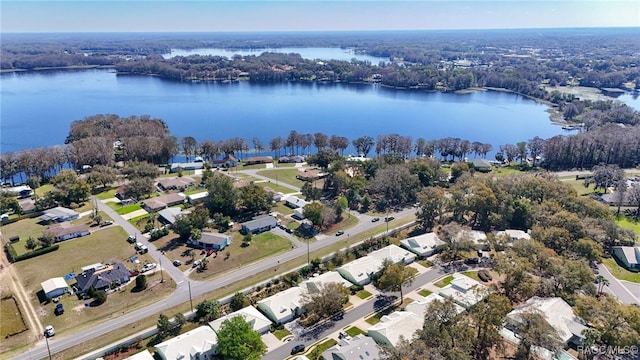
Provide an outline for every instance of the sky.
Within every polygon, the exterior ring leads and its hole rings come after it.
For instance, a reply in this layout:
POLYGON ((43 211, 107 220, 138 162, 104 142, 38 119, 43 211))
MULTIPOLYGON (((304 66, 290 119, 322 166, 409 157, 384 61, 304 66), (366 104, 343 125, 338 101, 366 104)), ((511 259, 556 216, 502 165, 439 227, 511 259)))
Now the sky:
POLYGON ((40 32, 203 32, 226 31, 265 31, 418 30, 586 27, 640 27, 640 0, 415 0, 409 1, 313 0, 193 1, 146 0, 140 1, 111 0, 107 1, 79 0, 67 1, 0 0, 0 29, 1 33, 40 32))

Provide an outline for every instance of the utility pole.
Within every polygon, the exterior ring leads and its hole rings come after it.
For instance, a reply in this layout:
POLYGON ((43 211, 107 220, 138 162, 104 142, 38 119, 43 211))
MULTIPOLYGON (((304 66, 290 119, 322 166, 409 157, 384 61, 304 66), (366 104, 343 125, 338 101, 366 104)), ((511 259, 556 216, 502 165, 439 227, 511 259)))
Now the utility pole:
POLYGON ((48 352, 49 360, 52 360, 52 356, 50 350, 48 339, 48 338, 45 334, 45 338, 48 352))
POLYGON ((161 283, 164 283, 163 273, 162 262, 162 255, 163 257, 162 253, 161 256, 159 258, 159 262, 161 274, 161 283))
POLYGON ((193 312, 192 293, 191 295, 191 292, 190 281, 188 281, 189 298, 190 302, 191 312, 193 312))
POLYGON ((310 239, 307 239, 307 249, 308 261, 308 265, 310 265, 310 239))

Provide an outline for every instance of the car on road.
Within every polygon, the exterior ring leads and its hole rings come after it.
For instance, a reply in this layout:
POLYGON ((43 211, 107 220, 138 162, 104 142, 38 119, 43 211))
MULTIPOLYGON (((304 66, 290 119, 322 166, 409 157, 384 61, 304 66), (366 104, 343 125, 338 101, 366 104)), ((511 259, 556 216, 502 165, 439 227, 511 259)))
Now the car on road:
POLYGON ((306 351, 305 350, 305 345, 303 344, 298 344, 293 347, 291 351, 291 355, 292 355, 306 351))
POLYGON ((174 260, 173 263, 173 265, 177 267, 182 265, 182 262, 179 260, 174 260))
POLYGON ((294 232, 293 231, 291 228, 286 228, 286 232, 290 234, 294 232))
POLYGON ((148 252, 148 247, 140 242, 136 242, 135 249, 138 251, 143 254, 148 252))
POLYGON ((391 216, 387 217, 384 218, 385 222, 389 222, 395 219, 395 217, 391 216))
POLYGON ((101 227, 105 227, 113 224, 113 221, 105 221, 101 223, 100 226, 101 227))
POLYGON ((56 316, 61 315, 64 313, 64 309, 63 304, 59 303, 55 306, 54 313, 56 316))
POLYGON ((142 268, 142 272, 146 272, 155 269, 157 265, 154 263, 146 263, 142 268))
POLYGON ((371 221, 373 222, 377 222, 381 219, 378 217, 373 218, 371 221))
POLYGON ((344 234, 344 231, 340 230, 341 231, 336 232, 335 236, 340 236, 344 234))
POLYGON ((201 260, 195 260, 192 265, 193 269, 194 268, 200 265, 201 264, 201 260))
POLYGON ((47 337, 51 337, 55 335, 55 330, 53 326, 49 325, 45 327, 44 336, 47 337))

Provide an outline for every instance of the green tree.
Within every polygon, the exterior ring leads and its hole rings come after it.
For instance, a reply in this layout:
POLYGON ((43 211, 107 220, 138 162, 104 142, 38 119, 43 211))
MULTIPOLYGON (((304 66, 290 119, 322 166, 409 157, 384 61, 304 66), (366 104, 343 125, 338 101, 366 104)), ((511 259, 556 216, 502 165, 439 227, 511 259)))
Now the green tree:
POLYGON ((427 187, 418 194, 419 207, 416 214, 418 223, 423 230, 430 231, 435 225, 440 223, 443 219, 443 217, 448 205, 448 200, 443 189, 435 187, 427 187))
POLYGON ((130 179, 129 183, 125 186, 125 196, 131 198, 136 199, 140 199, 149 195, 154 192, 154 187, 153 178, 145 177, 135 177, 130 179))
POLYGON ((247 306, 249 306, 249 300, 245 294, 241 292, 237 292, 232 297, 230 302, 230 306, 232 311, 236 311, 241 309, 247 306))
POLYGON ((147 280, 146 275, 142 274, 136 276, 135 285, 136 289, 141 290, 143 290, 147 288, 147 280))
POLYGON ((173 330, 179 333, 184 324, 186 324, 187 321, 183 313, 177 313, 174 318, 174 323, 173 330))
POLYGON ((403 301, 403 287, 411 285, 417 276, 417 271, 414 267, 409 267, 403 264, 391 264, 384 269, 381 276, 378 281, 379 288, 383 291, 387 291, 400 292, 401 298, 401 304, 403 301))
POLYGON ((55 200, 66 206, 70 206, 72 204, 80 204, 87 200, 90 193, 90 187, 84 179, 79 178, 77 174, 73 171, 68 169, 63 169, 59 174, 51 178, 51 184, 55 187, 51 192, 55 200))
POLYGON ((315 227, 319 229, 323 227, 323 218, 322 214, 323 210, 323 204, 314 202, 309 204, 305 205, 303 209, 303 214, 315 227))
POLYGON ((220 317, 220 307, 218 301, 214 300, 210 301, 209 300, 205 300, 198 304, 196 308, 196 315, 199 320, 203 323, 207 323, 216 319, 220 317))
POLYGON ((369 136, 364 136, 357 138, 352 141, 352 144, 356 150, 357 154, 366 157, 372 148, 375 144, 375 142, 373 138, 369 136))
POLYGON ((236 316, 229 320, 224 321, 220 329, 217 333, 218 339, 218 350, 222 358, 226 360, 259 360, 266 352, 266 346, 263 342, 259 334, 246 322, 244 318, 240 316, 236 316))
POLYGON ((349 290, 341 284, 332 282, 320 285, 317 291, 313 291, 305 292, 302 296, 302 307, 305 309, 309 322, 314 323, 319 320, 328 318, 343 311, 343 305, 347 303, 348 300, 349 290))
POLYGON ((41 237, 38 238, 39 241, 42 248, 46 248, 49 247, 53 244, 54 240, 53 235, 47 232, 44 232, 41 237))
POLYGON ((14 197, 10 196, 3 192, 0 196, 0 213, 4 214, 5 213, 9 213, 12 211, 16 214, 22 214, 22 209, 18 201, 14 197))
POLYGON ((157 323, 157 329, 160 336, 163 337, 165 336, 172 330, 173 326, 167 316, 161 313, 159 316, 157 323))
POLYGON ((540 313, 534 312, 525 312, 520 315, 519 327, 520 343, 515 358, 525 360, 537 358, 531 351, 532 347, 537 346, 550 350, 554 353, 560 349, 560 345, 559 336, 557 332, 546 320, 540 313))
POLYGON ((199 266, 202 271, 206 270, 208 269, 208 265, 209 261, 207 257, 203 258, 199 266))
POLYGON ((271 194, 267 192, 261 187, 254 184, 242 187, 239 192, 239 204, 242 209, 250 214, 255 214, 266 211, 270 209, 273 198, 271 194))
POLYGON ((194 249, 188 249, 185 253, 185 255, 191 258, 191 262, 193 262, 195 260, 196 252, 194 249))
POLYGON ((207 188, 209 195, 209 200, 208 205, 210 213, 213 214, 219 213, 226 216, 233 216, 236 212, 236 205, 238 196, 236 188, 234 187, 232 179, 230 177, 223 175, 218 175, 212 177, 207 184, 207 188))
POLYGON ((137 178, 148 178, 152 180, 156 178, 158 173, 158 167, 148 162, 141 162, 133 161, 128 163, 124 170, 124 174, 130 179, 137 178))
POLYGON ((500 333, 507 315, 511 309, 511 304, 509 299, 504 296, 496 294, 489 294, 485 299, 474 306, 469 312, 475 326, 476 334, 473 351, 473 355, 474 359, 481 360, 489 358, 489 351, 504 340, 500 333))
POLYGON ((194 228, 190 220, 188 215, 180 214, 176 216, 174 224, 172 226, 173 231, 180 236, 180 238, 185 240, 190 238, 192 231, 194 228))
POLYGON ((101 187, 105 187, 110 184, 117 180, 117 170, 113 167, 101 165, 94 165, 87 177, 87 182, 94 188, 101 187))
POLYGON ((30 251, 34 250, 37 246, 37 242, 30 236, 29 236, 25 244, 25 248, 30 251))

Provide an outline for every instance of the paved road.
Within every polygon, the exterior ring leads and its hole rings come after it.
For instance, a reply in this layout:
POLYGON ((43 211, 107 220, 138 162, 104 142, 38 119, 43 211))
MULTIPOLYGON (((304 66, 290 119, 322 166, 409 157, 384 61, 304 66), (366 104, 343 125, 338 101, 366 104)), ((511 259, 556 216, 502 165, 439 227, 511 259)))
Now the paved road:
MULTIPOLYGON (((329 335, 351 324, 375 311, 374 304, 377 298, 373 298, 345 313, 343 319, 330 322, 323 326, 321 326, 316 330, 302 336, 298 336, 288 343, 274 349, 265 355, 262 360, 280 360, 285 359, 290 356, 291 348, 298 344, 303 344, 307 347, 329 335)), ((411 286, 406 287, 404 292, 405 294, 427 284, 444 275, 445 272, 437 268, 433 267, 417 277, 411 286)), ((384 295, 396 295, 399 299, 399 293, 388 293, 384 295)))
MULTIPOLYGON (((123 227, 127 233, 134 235, 149 248, 149 253, 177 283, 177 289, 169 297, 140 309, 130 312, 123 316, 104 321, 98 325, 68 336, 62 336, 58 335, 50 339, 49 343, 52 354, 59 352, 82 343, 89 342, 95 338, 167 309, 183 303, 189 300, 189 279, 180 271, 171 265, 170 261, 132 225, 118 215, 106 205, 98 201, 98 207, 113 219, 115 223, 123 227)), ((209 281, 190 281, 192 297, 197 297, 212 291, 232 284, 258 273, 265 272, 278 263, 283 263, 305 255, 308 251, 306 246, 298 246, 289 251, 229 272, 209 281)), ((309 251, 314 251, 338 242, 343 241, 351 234, 367 231, 381 223, 371 223, 371 216, 360 214, 351 214, 361 219, 360 223, 351 229, 345 230, 345 234, 341 236, 318 236, 318 241, 309 244, 309 251)), ((40 342, 37 346, 15 357, 16 360, 29 359, 41 359, 47 357, 47 349, 44 342, 40 342)), ((413 214, 416 209, 404 209, 404 211, 389 213, 398 219, 413 214)), ((276 271, 273 276, 280 275, 280 271, 276 271)), ((391 226, 395 226, 392 221, 391 226)))
POLYGON ((613 276, 603 264, 598 264, 599 274, 605 277, 609 281, 609 285, 604 288, 605 291, 615 296, 621 301, 626 304, 636 304, 640 305, 639 299, 635 297, 633 293, 619 280, 613 276))

